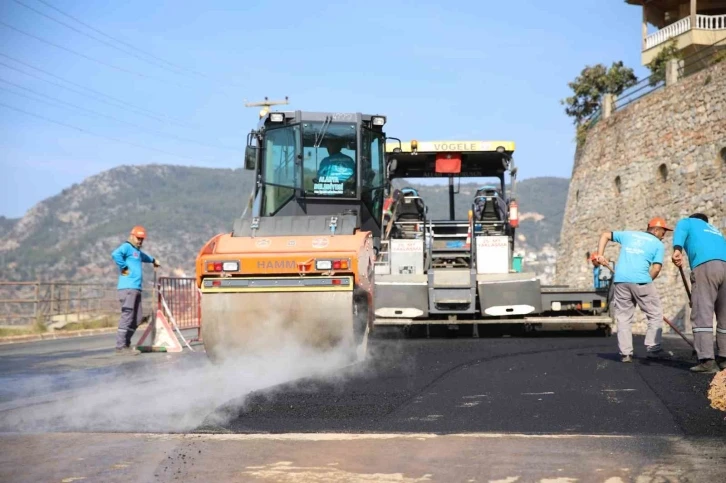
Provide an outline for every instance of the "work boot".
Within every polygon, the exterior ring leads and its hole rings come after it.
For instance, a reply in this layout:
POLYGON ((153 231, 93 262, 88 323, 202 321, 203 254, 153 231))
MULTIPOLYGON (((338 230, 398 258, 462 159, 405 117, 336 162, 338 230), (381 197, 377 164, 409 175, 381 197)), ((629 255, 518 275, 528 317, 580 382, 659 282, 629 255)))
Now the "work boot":
POLYGON ((626 363, 632 363, 633 359, 632 355, 621 355, 621 362, 626 363))
POLYGON ((726 357, 722 357, 718 356, 716 359, 718 366, 721 370, 726 370, 726 357))
POLYGON ((714 359, 706 359, 701 361, 701 363, 697 365, 690 368, 691 372, 702 373, 715 373, 719 371, 719 367, 714 359))

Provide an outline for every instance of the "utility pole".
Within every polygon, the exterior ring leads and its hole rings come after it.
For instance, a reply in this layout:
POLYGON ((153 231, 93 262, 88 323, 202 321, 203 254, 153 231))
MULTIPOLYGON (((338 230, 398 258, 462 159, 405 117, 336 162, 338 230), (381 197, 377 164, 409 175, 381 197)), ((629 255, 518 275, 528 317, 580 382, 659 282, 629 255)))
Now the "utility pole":
POLYGON ((269 112, 269 108, 274 105, 285 105, 289 104, 289 99, 286 95, 284 101, 271 101, 265 96, 264 101, 256 102, 245 102, 245 107, 263 107, 259 113, 259 117, 261 118, 265 116, 269 112))

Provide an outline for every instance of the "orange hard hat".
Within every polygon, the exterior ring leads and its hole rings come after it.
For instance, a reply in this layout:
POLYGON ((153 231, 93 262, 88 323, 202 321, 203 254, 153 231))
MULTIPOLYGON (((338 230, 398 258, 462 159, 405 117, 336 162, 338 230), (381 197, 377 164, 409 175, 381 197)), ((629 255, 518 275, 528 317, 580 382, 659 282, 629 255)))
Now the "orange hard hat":
POLYGON ((146 231, 144 227, 138 225, 133 227, 130 234, 138 238, 142 239, 146 237, 146 231))
POLYGON ((659 217, 653 217, 648 223, 648 227, 658 227, 662 228, 666 230, 672 231, 672 229, 667 226, 666 222, 663 218, 659 217))

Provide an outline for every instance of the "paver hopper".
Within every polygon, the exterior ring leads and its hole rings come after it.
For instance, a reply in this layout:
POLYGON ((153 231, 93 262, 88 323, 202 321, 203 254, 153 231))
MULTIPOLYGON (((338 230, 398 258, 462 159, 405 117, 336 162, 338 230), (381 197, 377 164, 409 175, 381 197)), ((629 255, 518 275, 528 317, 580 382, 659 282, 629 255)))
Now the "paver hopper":
POLYGON ((263 113, 257 128, 249 134, 245 163, 253 185, 247 209, 234 224, 233 232, 216 235, 200 250, 196 265, 196 279, 201 292, 202 338, 208 355, 215 362, 229 356, 260 354, 289 342, 324 351, 342 347, 353 357, 364 354, 369 330, 373 323, 373 299, 374 249, 380 241, 384 178, 385 136, 383 132, 384 116, 349 113, 287 111, 263 113))

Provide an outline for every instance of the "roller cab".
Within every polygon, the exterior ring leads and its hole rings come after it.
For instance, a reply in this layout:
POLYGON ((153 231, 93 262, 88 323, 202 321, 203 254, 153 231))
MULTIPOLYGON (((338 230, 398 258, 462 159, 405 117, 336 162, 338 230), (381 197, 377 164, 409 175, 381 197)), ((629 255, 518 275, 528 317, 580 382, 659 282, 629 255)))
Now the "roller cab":
POLYGON ((200 250, 196 264, 196 280, 201 293, 202 337, 208 355, 215 361, 291 347, 319 351, 340 351, 344 356, 359 357, 365 353, 367 335, 373 324, 373 284, 375 253, 380 243, 384 177, 385 117, 355 113, 327 113, 295 111, 266 113, 249 136, 245 167, 254 181, 247 208, 241 217, 235 221, 231 232, 213 236, 200 250))

